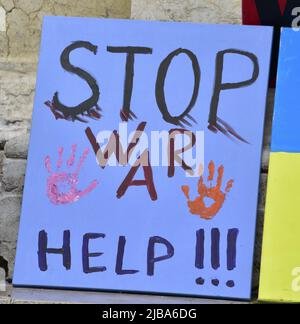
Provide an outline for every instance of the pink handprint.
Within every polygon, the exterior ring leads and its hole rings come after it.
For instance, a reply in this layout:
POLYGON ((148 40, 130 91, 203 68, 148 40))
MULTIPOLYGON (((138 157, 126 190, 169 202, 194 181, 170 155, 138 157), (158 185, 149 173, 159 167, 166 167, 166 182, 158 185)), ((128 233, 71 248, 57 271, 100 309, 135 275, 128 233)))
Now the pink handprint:
POLYGON ((56 167, 58 171, 54 172, 52 169, 50 156, 45 157, 45 165, 47 170, 50 175, 47 180, 47 194, 50 202, 56 205, 63 205, 72 203, 76 202, 84 196, 88 194, 94 190, 98 184, 97 180, 92 181, 90 185, 86 189, 82 191, 77 188, 79 181, 79 174, 84 162, 87 157, 89 153, 89 148, 85 149, 74 172, 70 172, 70 167, 74 166, 77 147, 76 145, 73 145, 71 155, 66 164, 69 172, 62 172, 61 170, 63 163, 63 153, 64 149, 61 147, 58 151, 59 156, 56 167))

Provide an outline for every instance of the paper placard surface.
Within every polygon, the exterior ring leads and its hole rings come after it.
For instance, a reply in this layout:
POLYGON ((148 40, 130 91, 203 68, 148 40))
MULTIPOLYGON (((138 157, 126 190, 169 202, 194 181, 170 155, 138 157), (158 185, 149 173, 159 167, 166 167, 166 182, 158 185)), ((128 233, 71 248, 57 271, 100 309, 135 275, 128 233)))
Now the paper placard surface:
POLYGON ((46 17, 44 23, 27 172, 14 279, 14 286, 26 286, 158 293, 246 299, 250 298, 262 141, 272 36, 272 28, 94 19, 46 17))

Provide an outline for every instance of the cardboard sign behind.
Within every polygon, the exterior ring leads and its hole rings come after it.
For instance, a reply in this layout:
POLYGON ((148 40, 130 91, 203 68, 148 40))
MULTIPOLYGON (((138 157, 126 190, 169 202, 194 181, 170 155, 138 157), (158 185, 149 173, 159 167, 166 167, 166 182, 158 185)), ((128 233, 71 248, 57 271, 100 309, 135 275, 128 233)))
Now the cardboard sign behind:
POLYGON ((267 196, 261 275, 260 299, 268 301, 300 302, 300 252, 300 222, 299 215, 300 211, 298 202, 299 198, 299 187, 300 175, 299 171, 300 159, 300 133, 297 121, 299 116, 298 91, 300 84, 300 60, 298 55, 300 48, 300 34, 286 27, 282 32, 281 39, 281 47, 279 63, 273 128, 272 145, 267 196))
POLYGON ((178 294, 234 298, 250 298, 253 254, 263 130, 272 34, 272 28, 90 19, 47 17, 44 23, 31 139, 14 280, 14 286, 29 286, 178 294))

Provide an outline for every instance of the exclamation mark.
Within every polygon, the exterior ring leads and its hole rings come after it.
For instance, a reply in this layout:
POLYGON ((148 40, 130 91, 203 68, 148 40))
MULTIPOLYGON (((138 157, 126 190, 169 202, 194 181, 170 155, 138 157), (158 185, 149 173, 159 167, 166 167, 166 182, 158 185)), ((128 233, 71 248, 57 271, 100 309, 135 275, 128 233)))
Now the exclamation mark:
MULTIPOLYGON (((198 269, 202 270, 204 269, 204 265, 205 247, 205 233, 204 229, 200 229, 202 230, 197 231, 196 236, 197 236, 196 253, 196 258, 195 265, 198 269)), ((205 279, 204 279, 201 277, 195 280, 198 285, 204 285, 205 283, 205 279)))
MULTIPOLYGON (((233 271, 236 267, 237 247, 237 241, 239 233, 239 230, 237 229, 232 229, 228 231, 227 242, 227 267, 228 271, 233 271)), ((226 283, 227 287, 232 288, 235 286, 235 282, 232 280, 230 280, 226 283)))
MULTIPOLYGON (((229 229, 227 235, 227 248, 226 252, 227 258, 227 270, 231 272, 235 270, 237 266, 237 242, 239 233, 239 229, 229 229)), ((211 231, 211 252, 210 250, 211 258, 211 266, 214 271, 220 270, 221 264, 221 236, 219 228, 213 228, 211 231)), ((196 234, 196 252, 195 267, 198 269, 203 270, 205 267, 205 229, 200 229, 196 234)), ((232 280, 228 280, 225 285, 229 288, 234 288, 236 283, 232 280)), ((203 286, 205 283, 205 278, 200 277, 196 280, 196 284, 203 286)), ((211 284, 216 287, 219 287, 220 283, 220 280, 216 278, 211 281, 211 284)), ((225 254, 225 247, 222 246, 222 255, 225 254)))
MULTIPOLYGON (((211 263, 212 267, 214 270, 218 270, 220 267, 220 233, 219 229, 215 228, 211 230, 211 263)), ((220 283, 218 279, 213 279, 212 282, 213 285, 217 287, 220 283)))

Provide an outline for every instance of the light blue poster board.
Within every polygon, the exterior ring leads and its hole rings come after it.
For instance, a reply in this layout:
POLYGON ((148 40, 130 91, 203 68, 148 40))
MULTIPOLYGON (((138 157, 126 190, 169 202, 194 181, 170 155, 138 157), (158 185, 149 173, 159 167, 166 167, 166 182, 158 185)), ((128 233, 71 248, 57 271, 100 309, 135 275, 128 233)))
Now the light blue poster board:
POLYGON ((299 100, 297 95, 300 84, 300 77, 299 73, 300 63, 298 58, 298 54, 300 49, 300 44, 299 40, 300 36, 299 32, 289 28, 283 28, 281 34, 281 44, 280 48, 281 56, 279 62, 278 69, 280 73, 280 78, 276 81, 278 82, 276 94, 276 100, 274 112, 274 117, 272 139, 272 152, 281 152, 296 153, 300 152, 300 129, 297 121, 298 121, 300 117, 299 100))
POLYGON ((186 295, 246 299, 250 298, 262 142, 272 35, 272 28, 92 19, 48 17, 44 22, 28 163, 14 278, 14 286, 20 286, 104 290, 186 295))

